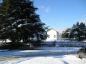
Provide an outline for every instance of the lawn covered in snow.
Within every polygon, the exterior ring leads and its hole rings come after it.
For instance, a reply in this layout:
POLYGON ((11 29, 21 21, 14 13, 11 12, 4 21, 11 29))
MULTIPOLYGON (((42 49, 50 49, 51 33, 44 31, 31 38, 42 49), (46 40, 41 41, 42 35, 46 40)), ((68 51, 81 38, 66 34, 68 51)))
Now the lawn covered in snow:
POLYGON ((77 53, 77 51, 82 47, 44 47, 40 48, 42 50, 11 50, 13 51, 5 50, 0 50, 0 56, 9 56, 7 57, 12 56, 23 56, 27 57, 28 56, 41 56, 45 55, 46 56, 53 55, 57 56, 55 55, 60 55, 69 54, 73 54, 77 53))
POLYGON ((59 57, 61 56, 57 57, 53 56, 47 57, 37 57, 29 59, 28 59, 24 61, 19 62, 18 64, 86 64, 86 59, 81 59, 79 58, 75 55, 65 55, 63 56, 59 57))
POLYGON ((17 59, 19 58, 15 59, 16 58, 12 59, 8 59, 4 61, 1 61, 0 59, 0 64, 86 64, 86 59, 83 58, 83 59, 78 58, 76 55, 64 55, 60 56, 43 56, 33 57, 29 57, 25 58, 27 57, 21 58, 17 59))
POLYGON ((72 47, 53 47, 55 48, 51 47, 46 47, 48 48, 45 47, 41 49, 44 49, 42 50, 11 50, 13 51, 5 50, 0 50, 0 64, 86 64, 86 59, 82 58, 84 59, 77 58, 79 57, 76 55, 76 52, 81 48, 77 47, 79 48, 75 47, 70 48, 72 47))

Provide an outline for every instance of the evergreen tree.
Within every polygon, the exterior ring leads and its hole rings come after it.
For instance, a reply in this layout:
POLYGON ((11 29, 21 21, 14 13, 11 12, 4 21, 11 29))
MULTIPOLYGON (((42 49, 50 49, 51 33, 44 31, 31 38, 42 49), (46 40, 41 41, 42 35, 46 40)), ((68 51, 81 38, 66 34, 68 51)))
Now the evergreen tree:
MULTIPOLYGON (((36 8, 35 8, 32 1, 28 0, 3 0, 2 9, 1 13, 3 16, 4 14, 6 18, 4 19, 6 19, 4 23, 2 23, 6 26, 0 29, 2 30, 3 28, 6 29, 1 32, 5 34, 2 34, 7 36, 6 40, 7 39, 9 39, 13 42, 10 44, 18 44, 18 41, 19 43, 22 39, 23 43, 29 43, 33 44, 32 41, 43 41, 41 40, 45 39, 46 33, 44 25, 46 24, 42 23, 39 17, 39 15, 37 15, 35 11, 38 9, 36 8)), ((36 42, 35 44, 37 44, 36 42)))
POLYGON ((62 38, 70 38, 70 35, 71 29, 69 28, 65 30, 62 34, 62 38))
POLYGON ((62 34, 65 35, 64 38, 71 38, 79 41, 86 39, 86 27, 85 23, 81 22, 81 23, 78 22, 71 27, 73 28, 70 28, 70 33, 68 35, 68 31, 67 30, 62 34), (67 36, 69 35, 69 37, 67 36))

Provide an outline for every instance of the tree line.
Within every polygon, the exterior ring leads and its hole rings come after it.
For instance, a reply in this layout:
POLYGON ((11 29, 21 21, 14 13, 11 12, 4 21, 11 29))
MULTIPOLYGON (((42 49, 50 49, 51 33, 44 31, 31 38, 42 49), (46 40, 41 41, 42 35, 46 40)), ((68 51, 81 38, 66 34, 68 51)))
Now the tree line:
POLYGON ((62 33, 62 37, 65 38, 73 39, 74 40, 81 41, 86 40, 86 24, 82 22, 78 22, 75 24, 70 28, 69 28, 62 33))

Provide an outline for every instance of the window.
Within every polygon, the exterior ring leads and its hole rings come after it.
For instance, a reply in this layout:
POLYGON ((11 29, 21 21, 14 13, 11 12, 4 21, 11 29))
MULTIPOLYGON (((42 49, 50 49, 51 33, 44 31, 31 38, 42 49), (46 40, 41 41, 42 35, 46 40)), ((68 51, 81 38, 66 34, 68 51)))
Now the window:
POLYGON ((56 35, 54 35, 54 38, 56 38, 56 35))

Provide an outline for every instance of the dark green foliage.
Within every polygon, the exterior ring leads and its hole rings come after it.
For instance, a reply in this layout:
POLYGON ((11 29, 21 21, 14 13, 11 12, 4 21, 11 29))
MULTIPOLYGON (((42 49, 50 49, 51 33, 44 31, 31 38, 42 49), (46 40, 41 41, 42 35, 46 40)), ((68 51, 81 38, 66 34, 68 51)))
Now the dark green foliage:
POLYGON ((22 43, 27 43, 25 44, 30 43, 32 43, 33 45, 32 41, 36 43, 35 44, 37 44, 37 41, 41 41, 39 42, 40 44, 42 40, 46 39, 46 33, 44 25, 46 24, 42 23, 39 17, 39 15, 37 15, 35 11, 38 9, 33 6, 33 2, 29 0, 3 0, 3 5, 2 3, 0 14, 1 14, 0 17, 1 15, 0 20, 0 25, 1 23, 0 28, 0 39, 6 39, 4 40, 8 39, 11 40, 11 46, 14 45, 16 47, 19 42, 22 43))
POLYGON ((64 36, 64 38, 71 38, 71 39, 75 39, 75 40, 82 41, 82 40, 86 39, 86 26, 85 23, 81 22, 81 23, 77 22, 75 25, 74 24, 72 28, 70 28, 70 30, 68 29, 61 35, 64 36), (69 31, 68 31, 69 30, 69 31), (65 35, 65 36, 64 35, 65 35))
POLYGON ((70 30, 72 29, 69 29, 65 30, 62 34, 62 38, 69 38, 70 36, 69 37, 70 33, 70 30))

